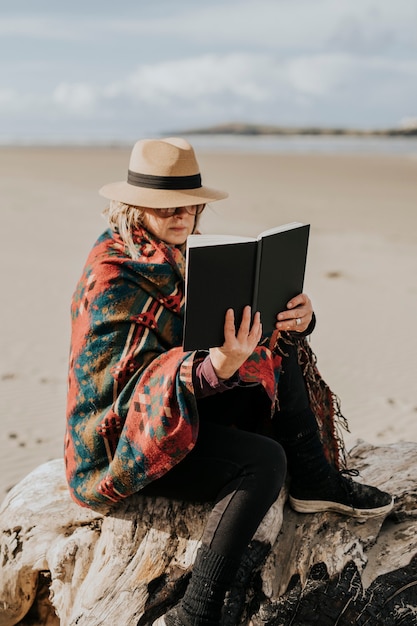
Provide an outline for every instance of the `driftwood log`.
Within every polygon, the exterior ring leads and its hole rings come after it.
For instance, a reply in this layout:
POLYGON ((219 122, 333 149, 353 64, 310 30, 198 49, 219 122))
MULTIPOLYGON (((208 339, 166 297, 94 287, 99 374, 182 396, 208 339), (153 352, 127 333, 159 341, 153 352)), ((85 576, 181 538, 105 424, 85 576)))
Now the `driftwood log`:
MULTIPOLYGON (((180 597, 186 585, 209 507, 137 495, 124 502, 115 513, 105 516, 80 507, 71 501, 66 487, 62 460, 54 460, 39 467, 10 491, 0 509, 0 626, 22 625, 73 626, 148 626, 180 597)), ((350 466, 358 469, 362 480, 390 491, 396 496, 394 512, 386 519, 379 518, 362 522, 335 514, 304 515, 293 512, 285 502, 287 493, 282 493, 262 523, 244 559, 234 587, 226 600, 225 626, 237 623, 256 626, 345 626, 355 624, 370 626, 417 625, 417 443, 400 443, 378 448, 361 441, 350 453, 350 466)))

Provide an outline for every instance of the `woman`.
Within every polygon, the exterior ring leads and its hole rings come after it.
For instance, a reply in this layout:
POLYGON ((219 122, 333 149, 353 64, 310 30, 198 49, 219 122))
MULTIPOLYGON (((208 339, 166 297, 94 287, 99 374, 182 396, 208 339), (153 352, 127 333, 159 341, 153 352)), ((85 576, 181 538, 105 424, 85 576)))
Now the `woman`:
POLYGON ((105 511, 135 492, 213 503, 187 590, 179 605, 170 610, 159 622, 171 626, 219 625, 225 593, 233 581, 243 553, 268 509, 278 496, 288 470, 291 478, 290 503, 299 512, 331 510, 362 517, 388 513, 392 506, 392 497, 372 487, 357 484, 339 471, 340 440, 336 437, 333 396, 317 373, 304 337, 314 329, 315 320, 310 299, 303 293, 290 300, 286 311, 277 312, 276 332, 270 337, 263 337, 260 316, 246 307, 240 326, 236 328, 232 309, 225 314, 224 343, 205 352, 185 352, 181 349, 184 297, 185 246, 188 235, 195 232, 205 203, 222 199, 228 195, 203 186, 194 150, 184 139, 140 140, 132 150, 127 181, 106 185, 99 192, 111 201, 107 213, 109 228, 97 241, 88 258, 72 302, 72 339, 69 381, 66 457, 67 476, 72 496, 81 505, 105 511))

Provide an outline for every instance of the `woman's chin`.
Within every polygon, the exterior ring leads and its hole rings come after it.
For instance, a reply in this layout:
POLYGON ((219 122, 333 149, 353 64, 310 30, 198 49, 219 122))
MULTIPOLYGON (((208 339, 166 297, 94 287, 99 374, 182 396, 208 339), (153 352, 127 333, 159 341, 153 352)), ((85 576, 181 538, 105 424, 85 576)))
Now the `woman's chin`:
POLYGON ((188 234, 189 234, 187 229, 178 229, 178 231, 176 232, 169 232, 165 238, 165 242, 172 245, 182 245, 186 242, 188 234))

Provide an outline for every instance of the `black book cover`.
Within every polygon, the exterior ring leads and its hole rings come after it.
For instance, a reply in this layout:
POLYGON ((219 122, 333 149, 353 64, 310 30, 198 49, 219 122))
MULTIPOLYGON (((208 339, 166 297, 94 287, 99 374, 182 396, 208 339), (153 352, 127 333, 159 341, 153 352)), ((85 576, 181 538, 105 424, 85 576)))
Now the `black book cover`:
POLYGON ((254 309, 260 311, 264 334, 271 333, 275 326, 277 313, 286 309, 288 301, 293 297, 301 293, 303 289, 310 225, 302 225, 299 227, 293 228, 262 237, 259 242, 261 246, 260 252, 261 256, 259 267, 259 281, 257 299, 254 309))
POLYGON ((239 325, 244 306, 252 303, 255 275, 257 245, 256 241, 241 243, 235 243, 189 248, 187 261, 188 271, 186 283, 186 305, 183 350, 204 349, 222 345, 224 341, 224 334, 223 330, 225 314, 228 308, 234 308, 236 323, 239 325))
POLYGON ((223 331, 225 314, 228 308, 233 308, 235 313, 236 330, 239 326, 243 309, 248 304, 252 306, 252 313, 259 309, 265 335, 273 330, 278 312, 284 310, 289 299, 302 292, 305 268, 309 231, 309 225, 294 223, 275 229, 271 229, 260 234, 258 239, 239 237, 192 235, 189 239, 187 254, 186 298, 183 346, 184 350, 205 349, 222 345, 224 341, 223 331))

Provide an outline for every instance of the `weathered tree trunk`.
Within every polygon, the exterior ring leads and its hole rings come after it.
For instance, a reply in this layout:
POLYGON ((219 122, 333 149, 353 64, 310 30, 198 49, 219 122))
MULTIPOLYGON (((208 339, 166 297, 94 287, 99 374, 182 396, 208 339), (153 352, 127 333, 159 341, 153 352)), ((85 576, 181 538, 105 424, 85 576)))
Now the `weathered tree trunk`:
MULTIPOLYGON (((73 626, 148 626, 169 606, 176 602, 183 592, 202 533, 209 507, 137 495, 122 503, 115 514, 104 516, 80 507, 70 500, 65 480, 62 460, 55 460, 41 466, 22 481, 9 493, 0 510, 0 626, 22 625, 73 626)), ((239 624, 297 626, 345 626, 355 624, 371 626, 417 625, 417 443, 403 443, 379 448, 361 442, 352 450, 350 466, 359 469, 363 480, 392 492, 396 497, 395 509, 388 519, 378 518, 364 522, 334 514, 301 515, 294 512, 285 504, 286 493, 282 493, 264 520, 245 556, 234 587, 228 597, 224 626, 239 624)))

